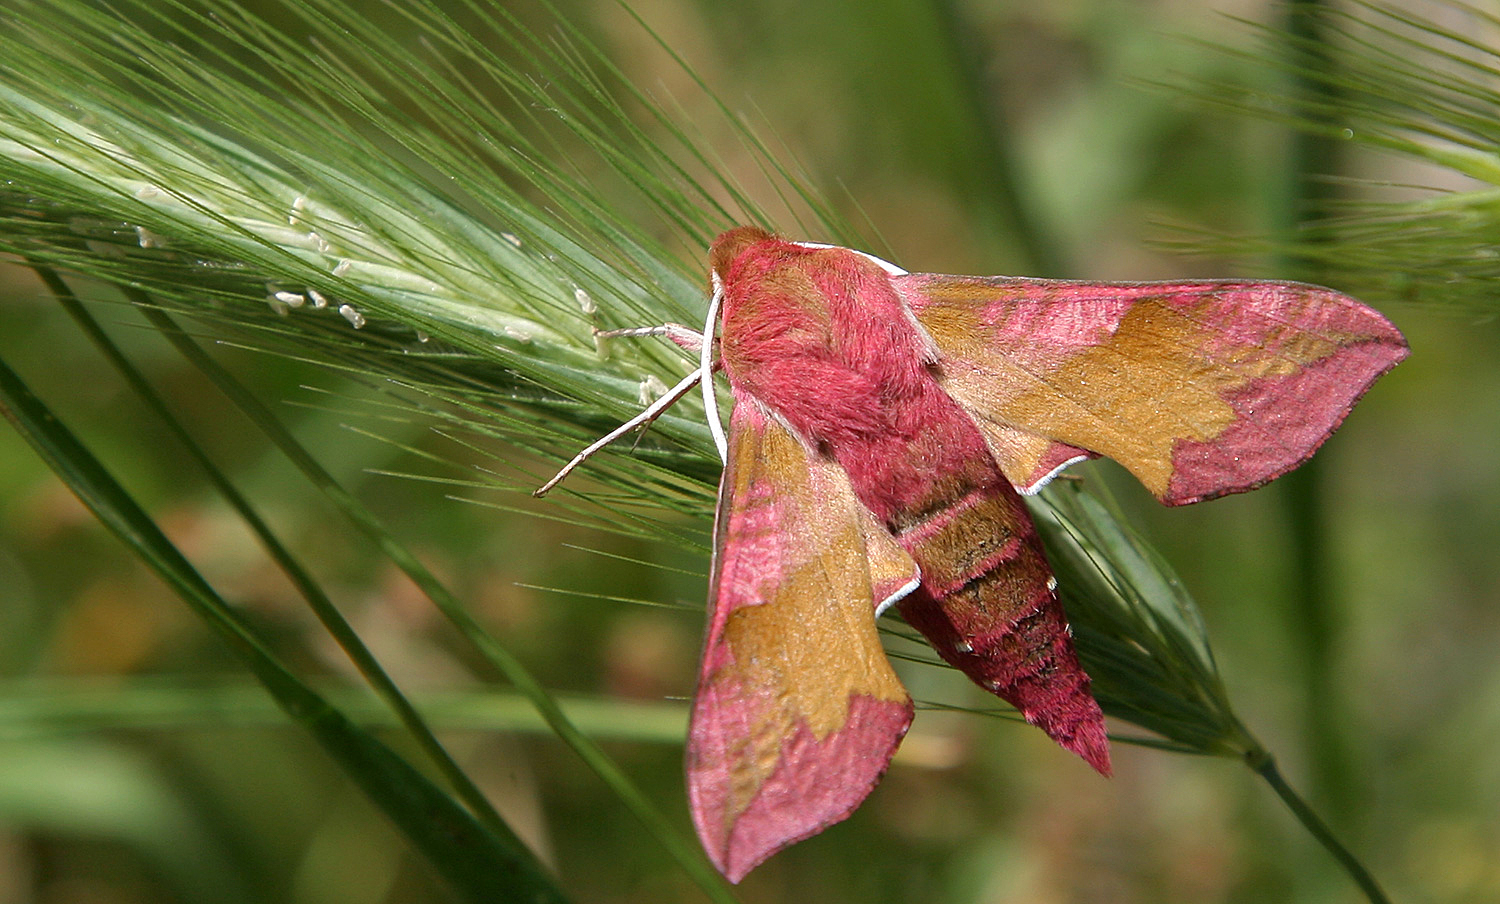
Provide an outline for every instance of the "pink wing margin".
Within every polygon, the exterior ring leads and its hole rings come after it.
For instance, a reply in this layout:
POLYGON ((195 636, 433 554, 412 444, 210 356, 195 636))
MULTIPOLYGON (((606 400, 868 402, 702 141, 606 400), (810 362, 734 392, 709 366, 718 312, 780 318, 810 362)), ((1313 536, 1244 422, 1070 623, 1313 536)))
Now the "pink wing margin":
POLYGON ((914 274, 892 278, 897 290, 938 345, 944 387, 973 414, 1008 479, 1022 492, 1034 492, 1070 461, 1101 454, 1122 463, 1167 505, 1184 504, 1255 488, 1301 464, 1334 431, 1364 392, 1409 353, 1405 338, 1382 315, 1354 299, 1322 287, 1290 282, 1102 283, 914 274))
POLYGON ((859 504, 842 470, 819 457, 754 401, 737 395, 729 432, 729 459, 720 488, 710 618, 686 751, 691 812, 699 835, 713 863, 734 883, 773 853, 846 818, 874 788, 910 725, 914 707, 886 659, 875 625, 876 586, 885 594, 916 583, 916 566, 859 504))

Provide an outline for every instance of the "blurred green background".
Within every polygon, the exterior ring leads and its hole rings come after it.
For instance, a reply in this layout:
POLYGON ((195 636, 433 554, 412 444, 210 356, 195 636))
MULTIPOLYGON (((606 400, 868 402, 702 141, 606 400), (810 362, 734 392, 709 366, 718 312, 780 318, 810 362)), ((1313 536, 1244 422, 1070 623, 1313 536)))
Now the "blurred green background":
MULTIPOLYGON (((1262 2, 917 2, 913 0, 641 0, 632 7, 771 143, 783 146, 850 216, 865 216, 896 263, 921 271, 1141 279, 1193 276, 1289 276, 1273 257, 1169 254, 1153 242, 1189 229, 1264 234, 1285 225, 1290 133, 1282 126, 1208 108, 1157 82, 1259 84, 1270 77, 1254 60, 1219 52, 1214 42, 1250 47, 1250 31, 1230 16, 1274 23, 1282 7, 1262 2)), ((1370 296, 1409 336, 1413 357, 1378 384, 1325 449, 1311 478, 1192 508, 1164 511, 1104 462, 1076 469, 1109 487, 1199 598, 1238 713, 1398 901, 1500 901, 1500 453, 1500 331, 1490 310, 1403 304, 1370 296), (1293 503, 1310 479, 1323 493, 1328 614, 1322 635, 1311 634, 1299 595, 1293 503)), ((388 902, 444 900, 446 888, 306 737, 284 724, 217 640, 80 507, 11 431, 0 437, 0 904, 186 901, 388 902)), ((740 887, 743 901, 1254 902, 1357 900, 1356 892, 1260 782, 1239 764, 1116 745, 1116 777, 1106 782, 1027 727, 954 713, 924 712, 882 786, 853 819, 772 859, 740 887)), ((586 723, 665 811, 684 826, 679 701, 692 689, 707 561, 700 556, 455 500, 444 486, 374 472, 457 473, 401 452, 403 442, 468 465, 483 459, 410 420, 390 420, 368 403, 376 388, 312 364, 222 347, 218 356, 271 403, 323 462, 410 542, 551 689, 601 701, 586 723), (590 595, 689 604, 682 610, 635 606, 590 595)), ((555 738, 515 727, 487 703, 494 680, 386 561, 346 529, 246 423, 123 307, 95 308, 232 475, 310 562, 390 671, 417 697, 452 706, 437 720, 461 761, 582 902, 702 900, 614 797, 555 738)), ((0 263, 0 353, 96 448, 193 558, 295 666, 346 684, 349 667, 259 550, 26 270, 0 263)), ((573 0, 560 8, 599 39, 634 82, 671 106, 745 180, 754 166, 684 76, 613 1, 573 0)), ((1348 145, 1332 174, 1390 183, 1466 188, 1447 173, 1348 145)), ((907 674, 917 698, 964 696, 962 676, 925 669, 907 674)), ((523 2, 513 12, 545 31, 550 13, 523 2)), ((546 514, 548 502, 503 502, 546 514)))

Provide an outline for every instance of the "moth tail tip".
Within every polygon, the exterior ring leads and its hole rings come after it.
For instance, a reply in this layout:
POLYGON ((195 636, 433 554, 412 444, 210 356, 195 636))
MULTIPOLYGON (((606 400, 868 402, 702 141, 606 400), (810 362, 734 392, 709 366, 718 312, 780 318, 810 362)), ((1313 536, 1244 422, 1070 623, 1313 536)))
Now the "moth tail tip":
POLYGON ((1065 727, 1058 725, 1049 726, 1048 734, 1061 746, 1080 757, 1101 775, 1107 778, 1112 776, 1112 767, 1110 746, 1102 712, 1096 700, 1086 689, 1082 689, 1083 711, 1076 713, 1065 727))
POLYGON ((1101 775, 1107 778, 1112 776, 1112 767, 1110 745, 1102 713, 1093 697, 1085 692, 1080 707, 1071 712, 1052 712, 1041 718, 1028 718, 1031 722, 1041 728, 1060 747, 1078 756, 1101 775))
POLYGON ((1109 743, 1101 720, 1084 726, 1080 732, 1062 746, 1077 754, 1097 772, 1105 778, 1112 777, 1112 765, 1109 743))

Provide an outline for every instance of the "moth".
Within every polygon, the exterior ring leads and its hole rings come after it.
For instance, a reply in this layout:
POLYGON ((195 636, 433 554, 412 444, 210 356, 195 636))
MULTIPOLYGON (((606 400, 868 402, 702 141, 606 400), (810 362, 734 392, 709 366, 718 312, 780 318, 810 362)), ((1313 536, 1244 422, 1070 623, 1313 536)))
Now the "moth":
POLYGON ((886 659, 875 619, 893 605, 939 654, 1102 774, 1111 772, 1104 720, 1077 657, 1040 540, 1023 501, 1073 462, 1104 455, 1123 465, 1166 505, 1181 505, 1254 488, 1301 464, 1334 431, 1364 391, 1408 354, 1404 337, 1378 312, 1333 290, 1291 282, 1098 283, 911 273, 860 251, 784 239, 752 226, 719 235, 709 250, 711 301, 703 335, 675 325, 615 333, 664 334, 699 354, 699 368, 633 421, 582 451, 540 494, 601 446, 643 423, 701 383, 714 439, 726 464, 719 490, 706 638, 687 742, 686 768, 693 821, 710 859, 734 883, 772 854, 849 816, 880 779, 913 719, 913 703, 886 659), (717 420, 713 373, 722 367, 734 401, 726 436, 717 420))

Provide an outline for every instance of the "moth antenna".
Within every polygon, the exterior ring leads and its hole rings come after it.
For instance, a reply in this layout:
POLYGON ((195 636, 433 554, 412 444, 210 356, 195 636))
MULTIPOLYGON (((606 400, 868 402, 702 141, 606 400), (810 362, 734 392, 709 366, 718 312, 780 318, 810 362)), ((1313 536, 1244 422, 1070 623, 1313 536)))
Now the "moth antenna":
POLYGON ((594 336, 602 338, 632 337, 645 336, 664 336, 680 347, 690 352, 699 353, 704 341, 704 335, 678 323, 669 323, 658 326, 603 330, 594 330, 594 336))
POLYGON ((727 441, 719 416, 713 376, 714 366, 712 355, 719 308, 723 293, 723 285, 718 273, 711 270, 713 291, 707 311, 700 350, 700 365, 698 373, 701 377, 706 420, 722 462, 727 463, 727 441))
POLYGON ((541 497, 563 480, 569 473, 598 451, 619 437, 640 426, 648 425, 689 392, 702 376, 702 371, 695 370, 684 378, 665 395, 654 402, 637 415, 582 450, 548 481, 533 492, 534 496, 541 497))

